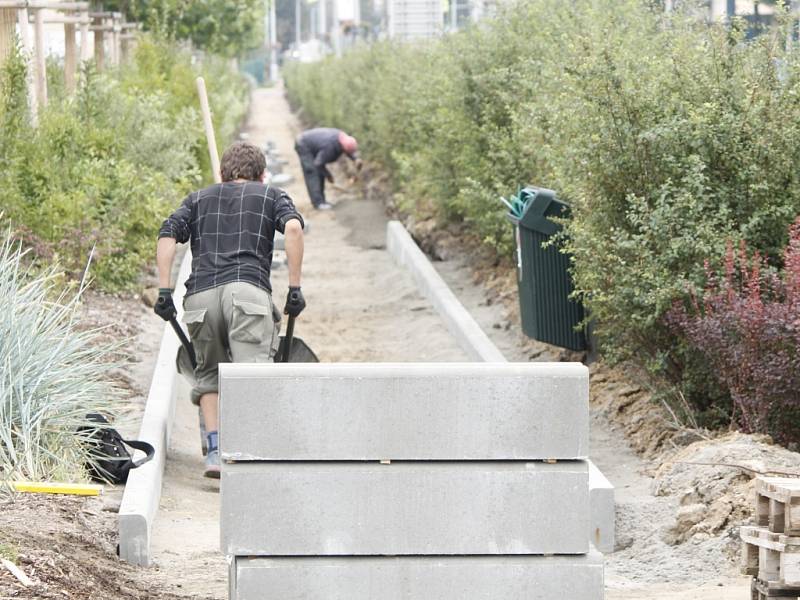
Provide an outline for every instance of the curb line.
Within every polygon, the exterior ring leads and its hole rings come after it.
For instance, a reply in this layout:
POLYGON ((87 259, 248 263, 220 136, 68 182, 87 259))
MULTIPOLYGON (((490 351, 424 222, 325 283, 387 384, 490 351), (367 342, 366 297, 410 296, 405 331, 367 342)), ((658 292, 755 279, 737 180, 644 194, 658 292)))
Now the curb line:
MULTIPOLYGON (((151 461, 130 472, 125 488, 118 516, 118 552, 121 560, 140 566, 151 566, 150 549, 152 526, 160 501, 163 477, 172 423, 174 419, 177 375, 175 358, 180 343, 169 324, 165 324, 138 437, 154 446, 155 454, 151 461)), ((188 277, 191 267, 191 252, 187 249, 177 277, 178 284, 173 296, 179 319, 182 314, 182 304, 185 288, 182 283, 188 277)))
POLYGON ((459 344, 473 360, 484 362, 508 362, 504 356, 490 340, 481 328, 452 292, 449 287, 440 276, 405 228, 399 221, 390 221, 387 225, 387 250, 398 264, 404 267, 412 274, 419 289, 432 304, 445 323, 449 332, 456 338, 459 344))
MULTIPOLYGON (((399 221, 390 221, 387 225, 387 250, 396 262, 407 269, 413 276, 420 291, 431 302, 451 333, 465 352, 474 360, 485 362, 507 362, 505 357, 489 338, 453 293, 405 228, 399 221)), ((614 552, 615 514, 614 487, 591 460, 587 460, 589 467, 590 504, 591 508, 590 526, 590 539, 593 545, 604 554, 614 552)))

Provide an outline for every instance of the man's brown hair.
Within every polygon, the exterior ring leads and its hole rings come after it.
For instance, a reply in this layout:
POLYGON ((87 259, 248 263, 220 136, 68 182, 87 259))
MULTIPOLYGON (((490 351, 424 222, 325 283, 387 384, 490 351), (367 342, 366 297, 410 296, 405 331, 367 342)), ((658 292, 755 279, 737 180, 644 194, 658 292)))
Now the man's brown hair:
POLYGON ((233 144, 225 151, 222 157, 220 167, 222 181, 226 182, 241 179, 253 181, 260 181, 266 169, 266 163, 264 153, 256 146, 247 142, 239 142, 233 144))

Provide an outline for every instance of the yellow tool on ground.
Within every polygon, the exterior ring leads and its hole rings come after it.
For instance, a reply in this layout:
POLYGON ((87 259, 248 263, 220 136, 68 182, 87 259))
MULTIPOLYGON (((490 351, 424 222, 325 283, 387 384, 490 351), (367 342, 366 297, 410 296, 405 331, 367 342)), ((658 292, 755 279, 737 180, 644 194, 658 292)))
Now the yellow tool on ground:
POLYGON ((61 494, 87 496, 96 496, 101 494, 104 486, 97 484, 64 483, 52 482, 38 482, 16 481, 10 483, 11 488, 17 492, 28 493, 55 494, 61 494))

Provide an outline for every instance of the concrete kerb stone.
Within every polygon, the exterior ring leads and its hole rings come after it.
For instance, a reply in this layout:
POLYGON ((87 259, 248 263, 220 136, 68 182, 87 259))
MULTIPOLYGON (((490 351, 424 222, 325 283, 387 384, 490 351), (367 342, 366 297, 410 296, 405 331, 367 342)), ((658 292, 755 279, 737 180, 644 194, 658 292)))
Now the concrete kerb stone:
MULTIPOLYGON (((411 272, 421 291, 431 302, 461 346, 469 355, 480 361, 493 362, 506 362, 505 358, 461 304, 401 223, 397 221, 390 221, 387 225, 387 249, 397 263, 406 268, 411 272)), ((596 466, 588 459, 590 470, 591 523, 590 538, 599 550, 605 553, 613 553, 615 512, 614 487, 596 466), (598 540, 599 546, 593 541, 598 540)))
POLYGON ((285 599, 320 600, 403 600, 422 597, 426 600, 484 600, 489 598, 508 600, 560 599, 569 600, 603 600, 603 557, 596 551, 584 556, 533 556, 503 557, 481 556, 457 557, 312 557, 306 558, 284 557, 277 558, 237 557, 231 563, 230 600, 263 600, 267 589, 270 597, 285 599))
MULTIPOLYGON (((159 506, 166 456, 175 409, 176 383, 177 374, 175 364, 175 358, 180 342, 170 326, 166 323, 139 432, 138 439, 148 442, 155 448, 155 454, 151 461, 130 472, 125 488, 118 516, 119 542, 119 555, 122 560, 140 566, 149 566, 151 562, 150 548, 152 525, 159 506)), ((182 282, 188 277, 191 266, 191 253, 187 250, 179 271, 178 281, 182 282)), ((185 288, 181 283, 176 288, 173 298, 180 315, 185 288)))
POLYGON ((475 360, 485 362, 507 362, 505 358, 459 301, 436 271, 400 222, 391 220, 387 226, 387 249, 396 262, 410 271, 423 295, 432 303, 444 321, 448 329, 467 353, 475 360))
POLYGON ((220 447, 222 459, 239 461, 460 460, 581 460, 589 455, 588 369, 579 363, 472 363, 433 363, 220 365, 221 412, 220 447))
POLYGON ((590 525, 588 469, 585 461, 561 461, 554 463, 513 461, 421 462, 389 462, 249 462, 223 463, 221 487, 221 547, 224 554, 242 556, 489 555, 586 554, 589 550, 588 530, 590 525))
POLYGON ((591 542, 602 553, 609 554, 614 552, 615 538, 615 510, 614 487, 610 482, 593 462, 587 460, 589 470, 591 542))

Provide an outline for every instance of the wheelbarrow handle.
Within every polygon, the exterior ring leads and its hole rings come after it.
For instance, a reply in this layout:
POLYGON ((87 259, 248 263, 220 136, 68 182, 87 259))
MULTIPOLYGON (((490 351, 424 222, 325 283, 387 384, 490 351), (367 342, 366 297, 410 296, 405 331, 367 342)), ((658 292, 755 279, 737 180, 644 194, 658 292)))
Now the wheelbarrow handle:
POLYGON ((279 362, 288 363, 291 353, 291 349, 293 338, 293 333, 295 321, 296 316, 289 316, 287 324, 286 333, 284 337, 284 350, 283 354, 280 358, 279 362))
POLYGON ((193 346, 175 317, 173 317, 168 321, 177 335, 181 343, 187 351, 192 367, 196 369, 197 365, 195 352, 193 346))

